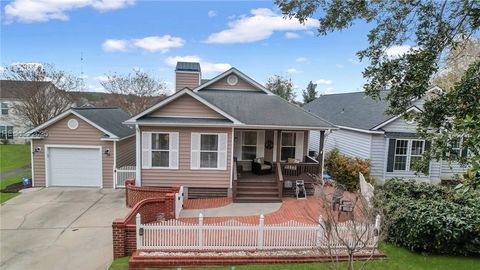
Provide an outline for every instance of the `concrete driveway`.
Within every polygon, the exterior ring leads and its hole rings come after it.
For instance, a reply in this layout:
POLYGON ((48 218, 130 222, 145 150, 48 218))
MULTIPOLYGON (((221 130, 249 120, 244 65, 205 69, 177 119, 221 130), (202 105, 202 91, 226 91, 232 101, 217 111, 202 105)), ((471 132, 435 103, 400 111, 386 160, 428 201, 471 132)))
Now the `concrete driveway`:
POLYGON ((44 188, 39 190, 27 190, 20 195, 0 206, 0 269, 108 269, 113 257, 111 224, 114 218, 124 216, 129 210, 125 207, 124 190, 117 190, 86 188, 44 188))

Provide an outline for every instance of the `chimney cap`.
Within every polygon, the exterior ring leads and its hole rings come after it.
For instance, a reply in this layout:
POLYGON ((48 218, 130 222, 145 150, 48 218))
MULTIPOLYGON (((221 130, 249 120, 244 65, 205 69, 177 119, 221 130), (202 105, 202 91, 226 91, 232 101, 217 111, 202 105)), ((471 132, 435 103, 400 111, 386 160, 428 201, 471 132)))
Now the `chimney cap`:
POLYGON ((176 69, 174 70, 179 71, 184 71, 197 72, 201 72, 200 64, 197 62, 177 62, 176 69))

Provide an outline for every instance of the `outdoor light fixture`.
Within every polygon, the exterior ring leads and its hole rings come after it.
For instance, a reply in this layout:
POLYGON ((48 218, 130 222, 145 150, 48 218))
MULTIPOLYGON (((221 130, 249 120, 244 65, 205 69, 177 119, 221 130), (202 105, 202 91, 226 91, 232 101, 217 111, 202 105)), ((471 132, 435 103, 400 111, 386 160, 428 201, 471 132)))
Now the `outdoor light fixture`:
POLYGON ((36 147, 33 151, 33 153, 40 152, 41 151, 41 147, 36 147))
POLYGON ((110 149, 106 149, 104 152, 105 155, 110 156, 110 149))

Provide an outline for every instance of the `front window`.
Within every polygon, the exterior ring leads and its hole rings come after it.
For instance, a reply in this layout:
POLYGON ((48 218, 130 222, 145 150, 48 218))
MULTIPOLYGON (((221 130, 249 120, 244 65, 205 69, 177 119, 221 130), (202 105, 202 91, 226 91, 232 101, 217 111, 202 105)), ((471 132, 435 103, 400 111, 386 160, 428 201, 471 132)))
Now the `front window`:
POLYGON ((4 102, 1 102, 0 105, 1 115, 8 115, 9 113, 9 111, 8 104, 4 102))
POLYGON ((152 136, 151 148, 152 154, 152 167, 169 167, 169 142, 170 138, 168 133, 153 133, 152 136))
POLYGON ((200 141, 200 168, 217 168, 218 160, 218 135, 216 134, 201 134, 200 141))
POLYGON ((412 170, 414 162, 421 159, 424 152, 425 146, 425 141, 421 140, 417 140, 397 139, 396 142, 394 162, 394 171, 408 171, 412 170))
POLYGON ((0 139, 13 139, 13 126, 0 126, 0 139))
POLYGON ((459 157, 461 156, 461 141, 460 139, 456 139, 452 141, 451 142, 452 151, 450 153, 452 156, 459 157))
POLYGON ((257 146, 257 132, 253 131, 245 131, 243 132, 242 145, 242 160, 252 160, 256 158, 257 146))
POLYGON ((281 160, 288 160, 288 158, 295 158, 295 151, 296 133, 292 132, 283 132, 282 135, 281 155, 281 160))

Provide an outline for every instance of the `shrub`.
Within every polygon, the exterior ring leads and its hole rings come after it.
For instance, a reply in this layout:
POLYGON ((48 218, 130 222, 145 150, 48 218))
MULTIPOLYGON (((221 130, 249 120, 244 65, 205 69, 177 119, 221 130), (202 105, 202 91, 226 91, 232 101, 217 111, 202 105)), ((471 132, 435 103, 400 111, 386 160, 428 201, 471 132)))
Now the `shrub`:
POLYGON ((357 158, 353 158, 349 157, 339 154, 338 150, 334 149, 328 153, 325 159, 325 166, 329 175, 337 182, 344 185, 349 191, 357 191, 359 188, 359 173, 361 172, 365 177, 368 182, 373 183, 373 179, 370 175, 370 165, 368 161, 363 159, 357 158))
POLYGON ((387 180, 384 185, 376 189, 374 202, 376 207, 383 213, 385 222, 383 232, 386 241, 416 251, 445 254, 480 255, 480 200, 478 194, 459 194, 450 188, 424 183, 417 183, 413 181, 406 181, 399 179, 387 180))

